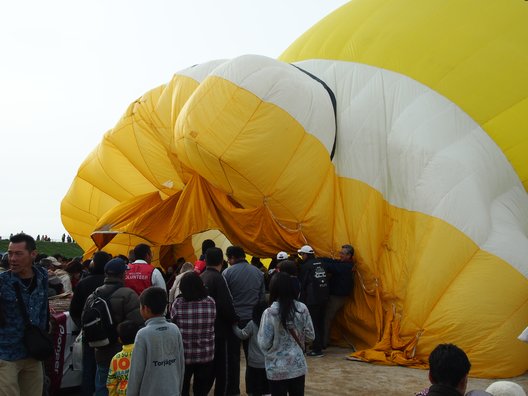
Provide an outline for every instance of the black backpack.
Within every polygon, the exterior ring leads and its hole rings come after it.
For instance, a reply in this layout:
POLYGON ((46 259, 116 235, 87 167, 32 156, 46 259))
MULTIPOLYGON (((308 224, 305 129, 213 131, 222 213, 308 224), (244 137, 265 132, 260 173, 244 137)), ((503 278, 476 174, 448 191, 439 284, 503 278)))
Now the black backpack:
POLYGON ((311 264, 312 266, 309 273, 309 283, 308 287, 311 287, 312 296, 309 295, 310 291, 308 291, 308 297, 309 303, 321 303, 326 301, 329 297, 329 288, 327 275, 323 265, 321 261, 316 261, 311 264))
POLYGON ((117 334, 116 325, 112 317, 110 301, 108 301, 111 296, 119 287, 112 289, 107 293, 101 293, 101 288, 97 288, 88 299, 81 315, 81 324, 83 335, 83 339, 88 342, 90 347, 102 347, 117 342, 117 334))

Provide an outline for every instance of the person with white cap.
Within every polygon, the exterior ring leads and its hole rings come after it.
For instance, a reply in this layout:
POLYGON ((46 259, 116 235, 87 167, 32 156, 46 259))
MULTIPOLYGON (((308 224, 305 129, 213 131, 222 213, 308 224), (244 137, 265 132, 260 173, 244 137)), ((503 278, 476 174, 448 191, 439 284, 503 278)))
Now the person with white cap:
POLYGON ((322 353, 324 338, 324 320, 326 304, 329 296, 329 290, 325 270, 322 262, 315 255, 313 248, 308 245, 304 245, 298 251, 302 260, 299 273, 300 289, 300 301, 307 306, 311 316, 315 332, 315 338, 312 344, 312 350, 306 356, 319 357, 323 357, 322 353))
POLYGON ((72 285, 70 275, 62 268, 62 264, 53 256, 48 256, 46 260, 49 260, 51 264, 48 270, 54 273, 53 274, 59 278, 63 286, 63 293, 72 293, 72 285))

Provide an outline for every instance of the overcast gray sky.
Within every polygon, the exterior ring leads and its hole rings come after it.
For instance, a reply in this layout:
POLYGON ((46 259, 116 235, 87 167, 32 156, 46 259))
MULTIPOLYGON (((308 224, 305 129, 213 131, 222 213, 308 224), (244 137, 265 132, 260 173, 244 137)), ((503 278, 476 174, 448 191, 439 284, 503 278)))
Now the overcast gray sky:
POLYGON ((60 219, 60 204, 84 158, 98 143, 106 131, 112 128, 131 102, 149 89, 170 80, 174 72, 194 64, 218 58, 230 58, 245 54, 258 54, 276 58, 298 37, 315 23, 347 1, 343 0, 274 0, 263 1, 239 0, 162 0, 95 0, 87 1, 65 0, 18 0, 1 2, 0 7, 0 40, 2 51, 0 66, 0 130, 2 153, 2 178, 0 216, 0 236, 5 237, 22 230, 34 236, 45 234, 56 240, 65 232, 60 219))

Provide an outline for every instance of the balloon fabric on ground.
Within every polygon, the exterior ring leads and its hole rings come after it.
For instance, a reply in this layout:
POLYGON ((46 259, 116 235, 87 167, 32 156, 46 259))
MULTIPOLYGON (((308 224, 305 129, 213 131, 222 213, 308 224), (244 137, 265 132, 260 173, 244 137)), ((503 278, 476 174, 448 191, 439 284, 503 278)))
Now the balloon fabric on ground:
POLYGON ((481 2, 462 0, 438 3, 413 0, 356 0, 344 6, 322 20, 290 46, 277 60, 255 55, 208 62, 177 72, 169 82, 148 92, 131 104, 121 119, 83 163, 62 204, 63 223, 75 240, 90 253, 96 245, 114 253, 123 253, 142 240, 157 246, 157 261, 165 264, 177 256, 196 257, 202 231, 217 230, 231 243, 241 245, 254 256, 271 257, 279 251, 293 252, 308 242, 320 256, 336 256, 341 244, 352 243, 358 252, 354 294, 334 325, 333 339, 337 344, 355 343, 354 359, 424 368, 429 353, 438 343, 453 342, 468 352, 475 377, 508 377, 523 374, 528 368, 528 346, 516 339, 528 321, 528 167, 526 130, 528 126, 528 56, 528 6, 523 1, 481 2))

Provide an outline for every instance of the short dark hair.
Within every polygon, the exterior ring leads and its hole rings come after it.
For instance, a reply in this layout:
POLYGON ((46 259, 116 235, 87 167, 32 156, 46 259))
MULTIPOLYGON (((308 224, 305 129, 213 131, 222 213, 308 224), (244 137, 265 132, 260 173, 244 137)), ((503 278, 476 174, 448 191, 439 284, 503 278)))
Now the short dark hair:
POLYGON ((79 273, 83 273, 82 272, 84 268, 81 262, 76 260, 71 260, 67 265, 65 269, 65 271, 71 274, 79 273))
POLYGON ((201 248, 202 246, 202 254, 206 254, 205 253, 209 248, 216 247, 215 243, 213 240, 209 239, 205 239, 202 243, 201 248))
POLYGON ((281 273, 282 272, 283 272, 293 276, 297 276, 298 274, 298 269, 297 265, 294 261, 290 260, 284 260, 279 263, 278 263, 277 267, 281 273))
POLYGON ((25 242, 26 249, 30 252, 36 250, 36 243, 33 237, 27 234, 21 233, 14 235, 10 237, 9 241, 12 243, 18 243, 25 242))
POLYGON ((149 308, 154 315, 161 315, 164 313, 167 306, 167 294, 166 290, 160 287, 153 286, 144 290, 139 297, 141 305, 149 308))
POLYGON ((140 327, 136 322, 129 320, 125 320, 117 325, 117 332, 120 338, 123 345, 133 344, 135 340, 136 335, 140 328, 140 327))
POLYGON ((464 377, 469 373, 471 365, 469 360, 465 352, 454 344, 439 344, 431 353, 429 357, 429 361, 431 381, 435 384, 447 385, 456 388, 464 377))
POLYGON ((104 251, 100 250, 102 251, 98 251, 92 256, 93 266, 90 272, 94 274, 104 274, 104 268, 107 262, 111 260, 112 256, 108 253, 104 251))
POLYGON ((201 300, 207 296, 207 291, 201 278, 196 272, 192 271, 187 271, 182 277, 180 283, 180 290, 183 297, 186 301, 196 301, 201 300))
POLYGON ((141 243, 143 244, 139 244, 133 249, 135 258, 137 260, 146 260, 147 256, 152 254, 151 248, 149 245, 145 244, 141 243))
POLYGON ((223 263, 223 253, 221 249, 216 247, 213 247, 206 250, 205 257, 206 265, 209 266, 217 266, 223 263))
POLYGON ((242 247, 238 246, 229 246, 226 251, 226 255, 228 258, 241 259, 245 258, 245 253, 242 247))

